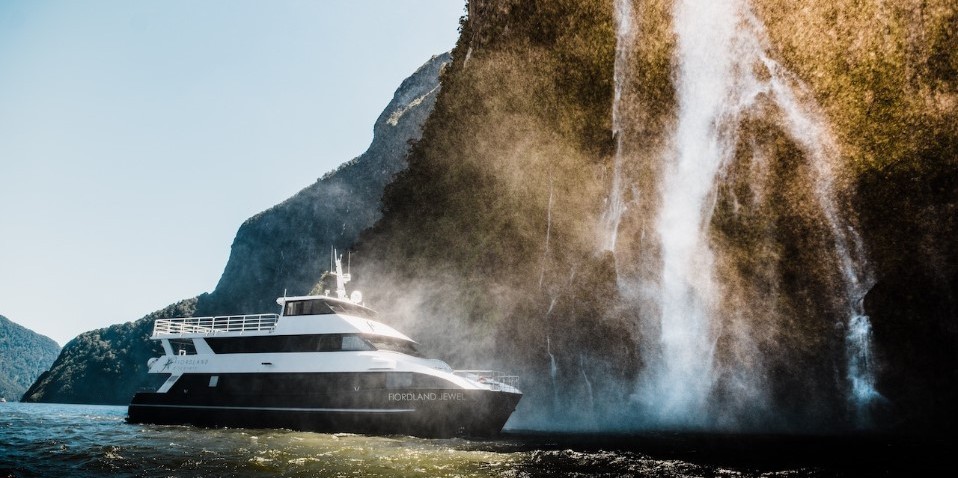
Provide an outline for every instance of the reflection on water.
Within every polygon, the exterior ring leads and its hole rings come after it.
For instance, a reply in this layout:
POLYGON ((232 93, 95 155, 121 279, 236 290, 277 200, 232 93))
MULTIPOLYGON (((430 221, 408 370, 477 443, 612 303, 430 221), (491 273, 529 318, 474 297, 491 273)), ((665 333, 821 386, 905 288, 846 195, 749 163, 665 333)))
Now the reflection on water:
MULTIPOLYGON (((884 463, 879 467, 855 468, 859 464, 832 466, 829 461, 814 460, 816 449, 808 439, 789 443, 762 438, 743 441, 733 437, 717 440, 665 434, 626 437, 525 434, 514 433, 498 440, 476 441, 461 439, 433 440, 399 436, 387 437, 250 429, 204 429, 185 426, 130 425, 124 422, 126 407, 73 405, 8 403, 0 405, 0 476, 128 476, 132 477, 205 476, 387 476, 459 477, 504 476, 523 477, 554 476, 645 476, 668 477, 703 476, 846 476, 855 472, 888 471, 884 463)), ((825 442, 821 449, 839 448, 825 442)))
POLYGON ((253 476, 495 476, 515 466, 516 455, 465 447, 462 440, 431 441, 405 437, 375 437, 310 433, 279 430, 205 429, 182 426, 131 425, 124 422, 126 407, 20 404, 5 404, 0 425, 1 468, 9 468, 25 476, 87 475, 170 476, 224 475, 239 474, 253 476))

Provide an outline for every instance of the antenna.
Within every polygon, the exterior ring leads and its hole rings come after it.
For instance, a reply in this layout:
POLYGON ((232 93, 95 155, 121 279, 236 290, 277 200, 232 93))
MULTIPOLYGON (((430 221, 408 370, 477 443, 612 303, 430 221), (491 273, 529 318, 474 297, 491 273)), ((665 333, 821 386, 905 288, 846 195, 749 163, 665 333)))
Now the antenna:
POLYGON ((338 299, 344 299, 347 297, 346 293, 345 284, 351 280, 349 273, 342 273, 341 256, 336 254, 334 249, 333 254, 335 265, 335 273, 331 272, 332 275, 336 276, 337 280, 337 287, 336 291, 338 299))

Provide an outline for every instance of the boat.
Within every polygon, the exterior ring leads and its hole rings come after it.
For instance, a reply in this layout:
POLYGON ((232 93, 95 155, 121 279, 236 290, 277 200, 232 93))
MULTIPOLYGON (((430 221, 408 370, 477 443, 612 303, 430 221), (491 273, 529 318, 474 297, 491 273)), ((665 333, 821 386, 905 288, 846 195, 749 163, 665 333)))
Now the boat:
POLYGON ((128 423, 185 424, 207 427, 282 428, 305 431, 411 435, 429 437, 468 436, 484 437, 499 434, 521 398, 517 376, 490 370, 454 370, 442 360, 421 357, 412 338, 379 321, 376 311, 365 306, 359 290, 347 295, 345 286, 352 277, 342 271, 342 256, 334 253, 336 296, 325 294, 278 298, 281 313, 207 317, 186 317, 156 320, 151 338, 159 341, 165 354, 148 360, 149 373, 168 376, 157 390, 136 392, 128 407, 128 423))

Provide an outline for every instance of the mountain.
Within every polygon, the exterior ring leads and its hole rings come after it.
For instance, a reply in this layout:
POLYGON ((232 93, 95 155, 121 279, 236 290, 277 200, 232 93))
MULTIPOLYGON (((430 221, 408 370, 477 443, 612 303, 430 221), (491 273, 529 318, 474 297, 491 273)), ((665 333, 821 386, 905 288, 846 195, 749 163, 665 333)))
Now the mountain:
POLYGON ((392 100, 375 122, 373 140, 366 152, 341 166, 282 203, 247 220, 240 228, 233 243, 229 260, 217 286, 211 294, 200 297, 197 314, 212 315, 245 311, 254 312, 271 311, 276 308, 275 299, 283 295, 302 295, 308 293, 326 268, 331 247, 343 251, 352 245, 361 231, 371 226, 380 216, 380 199, 384 187, 406 164, 404 160, 410 144, 420 139, 422 126, 432 109, 439 91, 439 77, 443 68, 451 59, 448 53, 431 58, 399 86, 392 100))
POLYGON ((66 344, 48 371, 43 372, 24 394, 21 401, 28 402, 114 404, 127 404, 134 393, 141 387, 157 387, 163 382, 162 378, 152 377, 147 374, 147 360, 163 353, 161 347, 149 340, 155 319, 189 316, 195 311, 197 299, 193 298, 176 303, 133 322, 129 322, 83 333, 66 344))
POLYGON ((138 388, 158 385, 146 372, 146 360, 163 353, 158 345, 149 339, 155 319, 183 316, 267 312, 276 309, 275 299, 287 292, 292 295, 308 293, 317 282, 329 257, 329 247, 346 250, 355 240, 360 231, 372 225, 380 217, 380 198, 384 187, 405 165, 405 156, 410 144, 420 139, 422 122, 429 116, 439 90, 439 78, 450 57, 447 53, 433 57, 402 83, 374 126, 374 138, 367 151, 324 176, 289 199, 245 221, 237 233, 227 265, 214 291, 174 304, 134 321, 84 333, 68 343, 50 370, 42 375, 25 394, 23 401, 75 403, 127 404, 138 388))
POLYGON ((0 314, 0 396, 9 400, 18 400, 24 392, 55 360, 60 350, 59 345, 50 338, 36 333, 11 321, 0 314))

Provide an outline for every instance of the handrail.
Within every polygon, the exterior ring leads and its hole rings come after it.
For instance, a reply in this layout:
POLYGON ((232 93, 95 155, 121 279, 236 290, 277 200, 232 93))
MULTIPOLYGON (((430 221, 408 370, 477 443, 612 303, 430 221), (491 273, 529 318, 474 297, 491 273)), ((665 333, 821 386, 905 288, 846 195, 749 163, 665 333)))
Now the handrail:
POLYGON ((173 337, 181 337, 185 335, 211 335, 223 332, 236 332, 273 331, 279 318, 278 314, 256 314, 253 315, 219 316, 211 317, 186 317, 166 319, 157 319, 154 324, 154 328, 152 338, 173 337))
POLYGON ((509 375, 503 372, 491 370, 454 370, 454 374, 482 384, 487 386, 494 391, 501 391, 504 386, 518 390, 519 375, 509 375))

